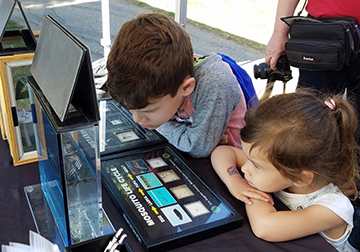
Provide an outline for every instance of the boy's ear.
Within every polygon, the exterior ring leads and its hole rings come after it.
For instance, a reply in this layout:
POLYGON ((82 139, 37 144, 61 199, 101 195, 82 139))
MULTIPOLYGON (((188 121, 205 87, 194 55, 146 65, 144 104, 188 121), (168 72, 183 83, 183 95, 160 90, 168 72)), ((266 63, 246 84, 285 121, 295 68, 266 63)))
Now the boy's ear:
POLYGON ((183 96, 187 96, 190 95, 193 91, 195 87, 195 79, 192 77, 190 77, 183 81, 183 82, 180 86, 179 90, 181 91, 183 96))
POLYGON ((314 173, 311 171, 307 170, 303 170, 302 172, 301 170, 301 181, 294 183, 296 185, 301 187, 304 186, 308 185, 313 181, 314 177, 314 173))

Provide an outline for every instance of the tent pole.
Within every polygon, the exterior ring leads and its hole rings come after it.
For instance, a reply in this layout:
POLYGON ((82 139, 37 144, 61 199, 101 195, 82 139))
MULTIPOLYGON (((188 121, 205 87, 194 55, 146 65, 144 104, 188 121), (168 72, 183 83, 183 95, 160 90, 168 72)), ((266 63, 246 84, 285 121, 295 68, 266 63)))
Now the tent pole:
POLYGON ((187 9, 187 0, 174 0, 176 1, 175 6, 175 21, 177 21, 179 23, 186 29, 186 25, 187 9))
POLYGON ((101 44, 104 48, 104 57, 106 60, 110 51, 111 46, 110 31, 110 21, 109 4, 109 0, 101 0, 102 14, 102 23, 103 37, 100 42, 101 44))

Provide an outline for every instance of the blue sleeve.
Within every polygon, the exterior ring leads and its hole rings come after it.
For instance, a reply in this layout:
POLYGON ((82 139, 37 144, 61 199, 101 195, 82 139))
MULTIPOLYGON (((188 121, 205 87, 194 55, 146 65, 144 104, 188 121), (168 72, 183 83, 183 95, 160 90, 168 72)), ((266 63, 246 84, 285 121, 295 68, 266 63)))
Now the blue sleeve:
POLYGON ((219 53, 219 54, 222 58, 222 60, 229 64, 239 84, 240 85, 245 97, 247 106, 249 108, 254 108, 258 105, 259 101, 254 87, 251 79, 247 72, 238 65, 233 59, 228 56, 219 53))

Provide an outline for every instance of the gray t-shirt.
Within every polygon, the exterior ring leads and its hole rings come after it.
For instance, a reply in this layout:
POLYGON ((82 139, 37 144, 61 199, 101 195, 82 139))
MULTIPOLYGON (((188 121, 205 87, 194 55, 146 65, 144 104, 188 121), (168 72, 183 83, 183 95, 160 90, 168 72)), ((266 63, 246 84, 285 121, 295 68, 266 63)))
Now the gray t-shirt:
POLYGON ((224 133, 232 113, 239 103, 241 98, 241 94, 238 82, 233 74, 226 66, 219 55, 215 54, 210 54, 207 58, 194 67, 195 88, 190 97, 193 106, 195 110, 191 123, 182 123, 175 120, 171 120, 165 123, 156 129, 161 134, 173 145, 180 150, 186 152, 195 157, 208 157, 219 142, 224 133))

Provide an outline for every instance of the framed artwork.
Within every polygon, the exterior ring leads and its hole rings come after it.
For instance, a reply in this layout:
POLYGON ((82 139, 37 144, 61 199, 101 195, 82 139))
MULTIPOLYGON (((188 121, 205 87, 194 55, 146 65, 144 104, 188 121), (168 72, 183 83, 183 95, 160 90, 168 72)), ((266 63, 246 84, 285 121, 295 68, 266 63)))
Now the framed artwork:
POLYGON ((0 57, 0 69, 1 91, 2 122, 4 129, 4 136, 8 141, 14 165, 15 166, 38 161, 38 157, 36 145, 36 139, 35 135, 37 131, 35 112, 34 100, 32 91, 27 81, 27 77, 31 75, 30 70, 34 53, 28 53, 24 54, 17 54, 9 56, 0 57))

